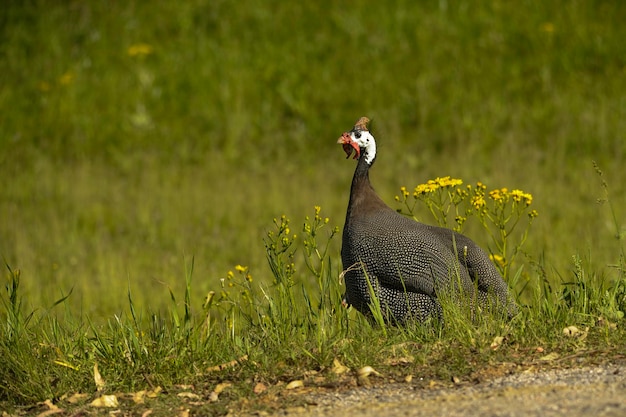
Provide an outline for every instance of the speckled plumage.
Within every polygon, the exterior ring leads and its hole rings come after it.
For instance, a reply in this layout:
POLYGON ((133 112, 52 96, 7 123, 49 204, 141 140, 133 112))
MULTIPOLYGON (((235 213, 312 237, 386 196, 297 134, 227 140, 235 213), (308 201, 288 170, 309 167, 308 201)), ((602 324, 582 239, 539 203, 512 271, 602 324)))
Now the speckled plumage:
POLYGON ((443 291, 454 291, 457 295, 460 286, 464 293, 471 294, 472 306, 495 305, 505 309, 510 316, 518 310, 508 293, 507 286, 485 252, 466 236, 447 229, 423 224, 408 218, 389 208, 376 194, 369 181, 369 169, 375 158, 375 143, 372 135, 361 141, 361 134, 369 134, 362 123, 338 140, 349 153, 348 144, 356 149, 359 158, 353 179, 344 229, 341 253, 346 287, 345 301, 367 316, 371 318, 371 305, 370 288, 374 289, 387 321, 400 324, 412 319, 424 321, 431 317, 442 319, 442 309, 438 298, 443 291), (374 150, 374 154, 368 154, 368 148, 374 150))

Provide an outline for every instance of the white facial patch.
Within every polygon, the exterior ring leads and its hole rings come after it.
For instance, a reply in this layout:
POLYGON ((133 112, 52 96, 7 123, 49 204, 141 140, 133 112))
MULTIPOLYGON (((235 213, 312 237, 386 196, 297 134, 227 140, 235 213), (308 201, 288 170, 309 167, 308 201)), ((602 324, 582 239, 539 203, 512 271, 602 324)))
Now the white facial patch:
POLYGON ((376 155, 376 143, 374 138, 369 131, 353 131, 349 133, 352 139, 352 140, 358 144, 360 148, 364 149, 364 154, 363 156, 368 164, 372 163, 376 155))

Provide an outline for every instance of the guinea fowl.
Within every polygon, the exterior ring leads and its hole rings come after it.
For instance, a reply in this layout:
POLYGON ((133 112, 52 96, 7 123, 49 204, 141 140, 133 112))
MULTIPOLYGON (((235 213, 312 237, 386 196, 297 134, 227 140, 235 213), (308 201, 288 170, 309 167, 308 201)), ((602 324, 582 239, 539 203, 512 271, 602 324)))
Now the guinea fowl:
POLYGON ((452 297, 460 297, 461 293, 470 294, 469 300, 475 313, 477 306, 485 308, 494 306, 512 316, 517 312, 517 306, 510 296, 506 284, 484 251, 467 237, 448 229, 419 223, 398 213, 386 205, 379 197, 370 184, 369 171, 376 158, 376 141, 368 129, 369 118, 361 117, 350 132, 345 132, 338 140, 349 158, 354 151, 354 159, 358 160, 352 182, 350 196, 343 233, 341 253, 346 287, 344 302, 353 306, 368 318, 372 318, 373 293, 377 297, 385 322, 401 324, 411 320, 423 322, 431 318, 442 320, 442 307, 439 299, 444 291, 451 291, 452 297))

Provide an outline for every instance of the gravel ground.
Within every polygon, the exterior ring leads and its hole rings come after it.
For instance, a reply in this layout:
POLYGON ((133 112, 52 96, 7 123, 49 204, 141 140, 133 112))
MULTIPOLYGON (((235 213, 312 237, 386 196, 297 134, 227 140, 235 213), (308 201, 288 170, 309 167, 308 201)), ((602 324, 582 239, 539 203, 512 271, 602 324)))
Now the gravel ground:
POLYGON ((377 387, 356 388, 341 392, 325 393, 310 393, 306 395, 309 406, 284 410, 275 415, 289 416, 332 417, 347 415, 351 417, 448 416, 499 416, 516 417, 547 416, 590 417, 609 416, 626 417, 626 363, 574 369, 553 370, 537 372, 528 371, 494 379, 474 385, 468 385, 442 389, 431 389, 415 388, 408 384, 389 384, 377 387))

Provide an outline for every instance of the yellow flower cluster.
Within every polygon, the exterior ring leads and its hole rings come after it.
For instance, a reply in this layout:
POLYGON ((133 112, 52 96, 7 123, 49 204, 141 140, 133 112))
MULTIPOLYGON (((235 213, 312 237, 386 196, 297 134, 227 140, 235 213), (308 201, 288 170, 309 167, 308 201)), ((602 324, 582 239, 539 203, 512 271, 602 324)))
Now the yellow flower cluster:
MULTIPOLYGON (((329 223, 330 219, 327 217, 323 219, 322 218, 320 215, 321 211, 321 206, 314 206, 315 216, 315 221, 318 222, 322 222, 325 224, 329 223)), ((307 219, 308 221, 308 217, 307 215, 307 219)))
POLYGON ((499 189, 495 189, 489 192, 489 197, 495 201, 498 202, 506 202, 508 198, 508 189, 506 188, 503 188, 499 189))
MULTIPOLYGON (((414 192, 414 196, 422 195, 424 194, 431 193, 441 188, 449 188, 457 186, 463 183, 461 179, 451 178, 449 175, 444 177, 439 177, 433 180, 429 180, 424 184, 420 184, 415 188, 414 192)), ((403 186, 401 190, 405 196, 409 194, 403 186)))
POLYGON ((489 197, 496 202, 506 203, 510 197, 514 202, 519 203, 523 203, 527 206, 532 204, 533 197, 531 194, 523 192, 522 190, 516 189, 509 192, 507 188, 502 188, 500 189, 496 189, 489 192, 489 197))
MULTIPOLYGON (((238 272, 244 277, 246 281, 251 282, 252 282, 252 277, 247 266, 244 266, 237 264, 234 269, 238 272)), ((233 271, 228 271, 227 274, 227 278, 229 282, 227 286, 232 287, 233 285, 231 281, 232 281, 235 275, 234 275, 233 271)))
POLYGON ((532 195, 528 193, 525 193, 521 190, 516 189, 512 191, 511 192, 511 196, 515 202, 521 202, 523 201, 528 207, 532 202, 532 195))
POLYGON ((479 210, 486 206, 486 201, 482 195, 477 195, 472 197, 471 202, 472 206, 477 210, 479 210))

